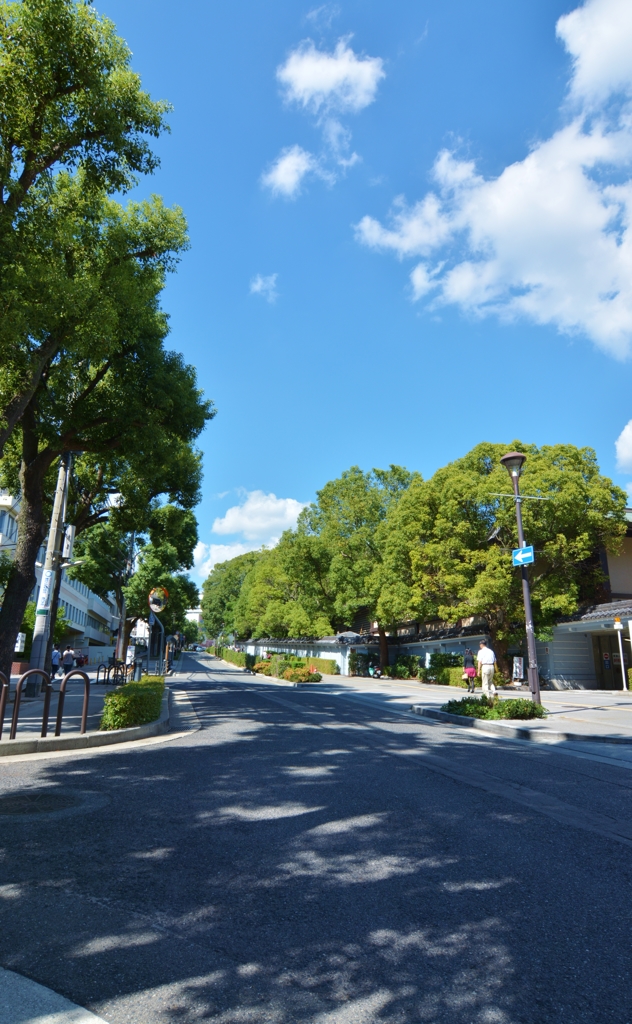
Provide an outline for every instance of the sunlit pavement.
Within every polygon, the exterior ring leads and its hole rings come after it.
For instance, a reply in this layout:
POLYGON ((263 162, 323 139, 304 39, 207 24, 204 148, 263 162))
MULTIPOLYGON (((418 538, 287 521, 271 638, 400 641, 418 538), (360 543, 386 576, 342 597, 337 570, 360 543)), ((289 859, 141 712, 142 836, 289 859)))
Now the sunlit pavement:
POLYGON ((630 857, 632 831, 630 762, 583 751, 501 740, 423 721, 371 694, 340 694, 268 685, 207 658, 186 664, 174 684, 187 692, 200 727, 185 736, 142 747, 0 765, 0 964, 28 976, 113 1024, 211 1021, 219 1023, 346 1024, 441 1022, 452 1024, 625 1024, 632 1021, 629 963, 632 953, 630 857))

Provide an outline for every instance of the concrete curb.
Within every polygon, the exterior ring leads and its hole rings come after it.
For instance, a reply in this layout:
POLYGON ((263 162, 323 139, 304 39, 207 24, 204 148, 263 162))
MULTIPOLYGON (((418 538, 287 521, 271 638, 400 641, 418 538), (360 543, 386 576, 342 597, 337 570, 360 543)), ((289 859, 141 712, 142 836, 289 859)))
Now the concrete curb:
POLYGON ((575 733, 563 732, 546 728, 534 728, 526 726, 508 725, 493 720, 489 721, 451 714, 417 705, 411 705, 411 711, 420 716, 436 721, 477 730, 500 737, 527 740, 535 742, 553 744, 565 742, 632 744, 632 736, 575 733))
POLYGON ((0 757, 6 756, 64 750, 84 749, 105 746, 150 737, 168 732, 170 728, 170 716, 171 690, 166 686, 162 700, 161 713, 157 720, 146 725, 117 730, 88 732, 82 735, 74 734, 59 737, 49 736, 45 738, 37 737, 30 739, 0 740, 0 757))
POLYGON ((0 1020, 5 1024, 82 1024, 107 1024, 102 1018, 77 1005, 50 989, 15 972, 0 968, 0 1020))

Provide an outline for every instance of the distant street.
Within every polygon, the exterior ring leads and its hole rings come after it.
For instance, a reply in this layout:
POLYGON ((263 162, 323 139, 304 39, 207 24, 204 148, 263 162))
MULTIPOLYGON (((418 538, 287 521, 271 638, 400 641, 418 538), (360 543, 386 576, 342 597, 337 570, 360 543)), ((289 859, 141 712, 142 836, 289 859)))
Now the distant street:
POLYGON ((228 1024, 631 1024, 630 962, 632 958, 632 761, 562 752, 553 746, 507 741, 428 721, 357 698, 272 686, 204 657, 189 657, 174 685, 187 693, 202 729, 140 747, 0 764, 0 965, 31 977, 115 1024, 186 1024, 199 1020, 228 1024))

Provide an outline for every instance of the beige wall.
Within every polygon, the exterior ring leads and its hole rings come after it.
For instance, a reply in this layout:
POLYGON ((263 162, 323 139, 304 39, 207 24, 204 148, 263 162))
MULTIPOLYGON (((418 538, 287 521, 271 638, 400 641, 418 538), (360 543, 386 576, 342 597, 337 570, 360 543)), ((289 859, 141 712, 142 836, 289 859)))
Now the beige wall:
POLYGON ((632 538, 626 537, 625 536, 620 554, 615 556, 608 554, 608 567, 612 594, 632 595, 632 538))

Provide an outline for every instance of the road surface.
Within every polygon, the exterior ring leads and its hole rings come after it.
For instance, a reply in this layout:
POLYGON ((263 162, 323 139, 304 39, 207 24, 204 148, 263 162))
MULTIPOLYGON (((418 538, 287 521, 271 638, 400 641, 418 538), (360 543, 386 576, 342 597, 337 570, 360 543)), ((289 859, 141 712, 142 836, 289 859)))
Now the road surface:
POLYGON ((0 964, 49 987, 113 1024, 265 1024, 549 1024, 632 1024, 632 994, 629 977, 632 948, 632 773, 630 763, 468 733, 347 697, 270 685, 202 657, 176 685, 187 691, 202 728, 183 737, 140 747, 0 764, 0 964))

